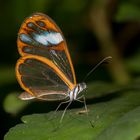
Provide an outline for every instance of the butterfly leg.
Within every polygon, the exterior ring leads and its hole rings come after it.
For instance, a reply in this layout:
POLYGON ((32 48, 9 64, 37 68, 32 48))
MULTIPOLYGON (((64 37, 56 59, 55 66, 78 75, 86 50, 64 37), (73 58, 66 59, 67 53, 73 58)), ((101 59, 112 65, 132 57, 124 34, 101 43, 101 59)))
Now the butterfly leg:
POLYGON ((88 109, 87 108, 86 101, 84 95, 82 95, 82 96, 76 99, 78 101, 84 103, 85 109, 87 116, 87 117, 89 120, 91 126, 94 127, 94 126, 93 122, 89 119, 88 109), (83 98, 83 101, 79 100, 79 99, 83 98))
POLYGON ((86 103, 85 96, 83 94, 82 96, 76 99, 76 101, 83 103, 84 103, 85 110, 88 115, 88 111, 86 103), (82 98, 83 98, 83 101, 79 100, 82 98))
POLYGON ((62 121, 66 112, 67 108, 69 107, 72 102, 73 101, 70 101, 66 108, 64 110, 60 120, 60 123, 62 123, 62 121))
MULTIPOLYGON (((69 99, 68 101, 62 102, 60 103, 56 109, 53 114, 49 119, 52 119, 55 115, 56 117, 56 113, 62 104, 64 104, 70 102, 69 99)), ((62 113, 62 115, 63 115, 63 114, 62 113)), ((61 118, 62 118, 62 117, 61 116, 61 118)))
POLYGON ((59 104, 55 111, 55 114, 57 112, 61 105, 66 103, 70 102, 69 99, 68 101, 62 102, 59 104))
POLYGON ((63 118, 67 109, 71 103, 69 100, 68 101, 62 102, 60 103, 56 109, 54 114, 56 114, 56 113, 62 104, 69 103, 65 109, 64 110, 60 120, 60 123, 62 123, 63 118))

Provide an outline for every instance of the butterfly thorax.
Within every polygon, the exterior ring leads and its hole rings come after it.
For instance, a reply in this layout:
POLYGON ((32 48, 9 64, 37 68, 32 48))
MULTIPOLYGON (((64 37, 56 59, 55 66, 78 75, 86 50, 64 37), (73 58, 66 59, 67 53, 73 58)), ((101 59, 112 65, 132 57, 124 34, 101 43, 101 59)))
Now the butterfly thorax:
POLYGON ((87 87, 85 83, 80 83, 76 85, 73 90, 69 91, 68 96, 70 99, 70 101, 76 100, 78 95, 79 95, 79 93, 83 91, 85 88, 86 90, 86 86, 87 87))

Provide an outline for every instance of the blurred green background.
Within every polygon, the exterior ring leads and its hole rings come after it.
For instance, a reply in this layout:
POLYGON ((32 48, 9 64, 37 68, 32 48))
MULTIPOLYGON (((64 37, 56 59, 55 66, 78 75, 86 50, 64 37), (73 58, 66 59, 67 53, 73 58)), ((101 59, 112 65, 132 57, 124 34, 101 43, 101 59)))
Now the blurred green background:
POLYGON ((48 104, 43 102, 22 102, 17 99, 17 97, 22 91, 16 80, 15 73, 15 65, 18 58, 20 57, 17 50, 17 46, 16 42, 17 38, 17 34, 21 24, 25 18, 35 12, 42 12, 50 16, 57 24, 61 29, 66 39, 76 72, 77 82, 81 81, 88 72, 102 59, 107 56, 112 56, 112 59, 108 61, 107 65, 103 64, 93 73, 91 75, 86 82, 100 80, 115 83, 121 85, 126 85, 135 79, 139 77, 140 73, 140 5, 140 1, 136 0, 58 0, 26 0, 22 1, 16 0, 8 1, 0 0, 0 32, 1 30, 0 39, 0 106, 0 122, 1 120, 0 130, 1 138, 9 129, 20 121, 20 117, 24 114, 29 114, 39 112, 44 112, 50 110, 54 110, 57 106, 52 103, 48 104), (43 104, 44 108, 40 108, 38 107, 43 104))

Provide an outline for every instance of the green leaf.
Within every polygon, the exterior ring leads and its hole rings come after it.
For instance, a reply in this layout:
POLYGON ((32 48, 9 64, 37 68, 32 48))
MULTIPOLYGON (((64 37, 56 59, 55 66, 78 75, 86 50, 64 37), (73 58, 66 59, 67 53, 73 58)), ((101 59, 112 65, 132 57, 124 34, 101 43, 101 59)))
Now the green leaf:
POLYGON ((30 103, 26 101, 26 102, 21 100, 18 98, 18 94, 13 92, 13 93, 8 94, 4 100, 3 105, 4 109, 6 112, 14 115, 18 113, 26 107, 26 106, 30 103))
POLYGON ((120 4, 119 9, 118 7, 118 11, 116 15, 116 20, 120 22, 129 21, 133 21, 131 20, 136 21, 140 21, 140 6, 135 4, 129 3, 131 2, 128 2, 120 4))
POLYGON ((97 93, 96 94, 101 92, 103 94, 103 89, 106 89, 104 96, 98 96, 91 98, 86 102, 91 104, 87 106, 89 111, 88 115, 79 111, 84 110, 84 108, 74 109, 68 109, 61 124, 59 122, 63 111, 58 111, 54 116, 54 112, 43 114, 34 114, 22 117, 22 123, 17 125, 9 130, 4 139, 7 140, 47 140, 51 139, 56 140, 61 140, 63 139, 68 140, 75 139, 86 140, 84 139, 93 140, 124 140, 124 139, 128 140, 132 140, 138 138, 140 134, 140 92, 138 88, 137 89, 129 87, 125 88, 118 87, 119 90, 117 90, 117 86, 114 88, 111 83, 105 86, 101 85, 100 90, 95 89, 94 83, 89 85, 90 89, 86 95, 97 93), (110 94, 106 94, 107 90, 112 91, 110 94), (110 89, 112 85, 112 90, 110 89))
POLYGON ((138 139, 136 138, 140 137, 140 106, 138 107, 137 108, 132 110, 133 111, 130 111, 118 119, 116 122, 112 123, 109 128, 108 128, 98 137, 95 139, 102 140, 110 140, 108 139, 117 140, 129 140, 138 139))

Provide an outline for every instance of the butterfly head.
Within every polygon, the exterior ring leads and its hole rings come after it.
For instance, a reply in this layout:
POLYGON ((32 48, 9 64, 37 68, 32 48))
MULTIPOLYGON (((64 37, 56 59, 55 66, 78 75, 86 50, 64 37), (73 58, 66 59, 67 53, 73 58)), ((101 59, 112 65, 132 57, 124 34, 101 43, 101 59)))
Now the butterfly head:
POLYGON ((69 91, 69 94, 68 95, 70 99, 70 101, 76 100, 78 95, 80 94, 78 93, 81 93, 85 88, 86 90, 86 86, 87 87, 85 83, 81 83, 77 84, 73 90, 69 91))

